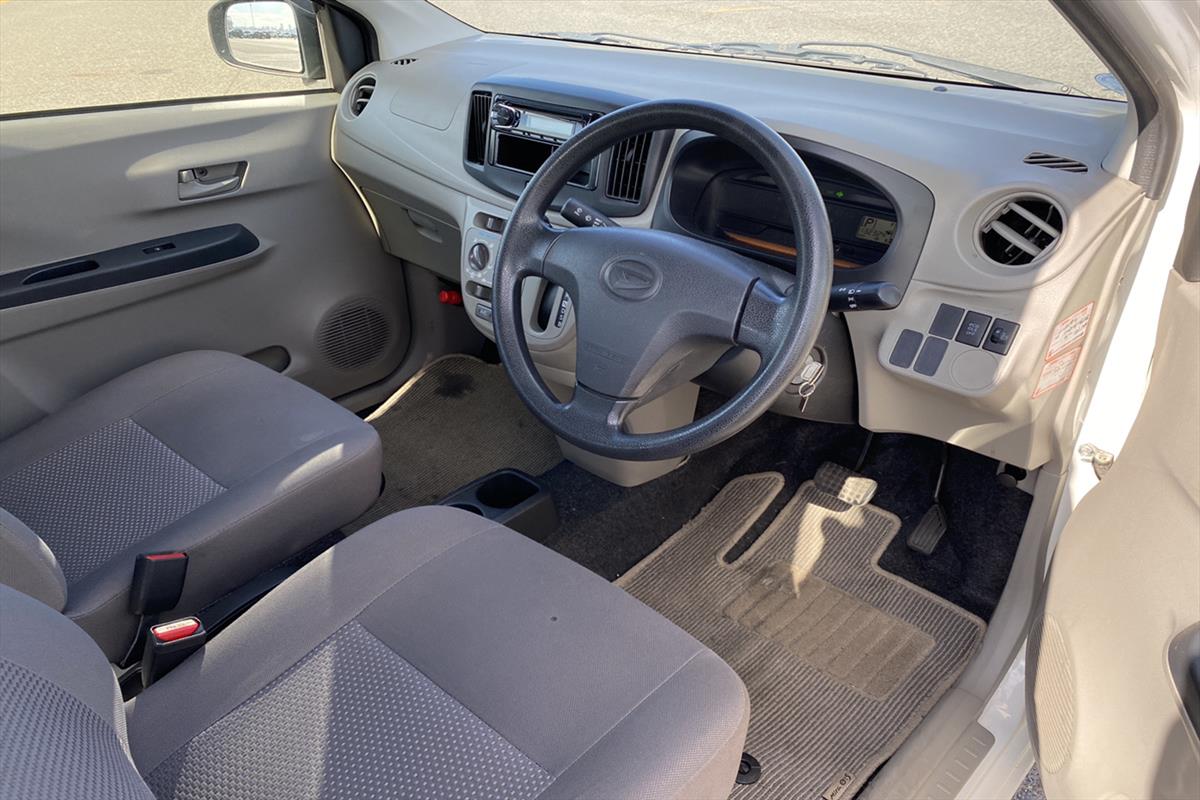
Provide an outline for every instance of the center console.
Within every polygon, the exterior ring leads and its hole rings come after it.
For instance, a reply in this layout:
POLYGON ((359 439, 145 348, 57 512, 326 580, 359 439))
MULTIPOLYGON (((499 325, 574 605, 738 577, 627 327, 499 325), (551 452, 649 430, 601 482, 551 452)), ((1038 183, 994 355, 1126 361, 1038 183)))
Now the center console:
MULTIPOLYGON (((467 172, 484 184, 515 199, 535 172, 568 138, 604 114, 634 102, 637 98, 538 81, 524 83, 478 84, 472 90, 467 130, 464 140, 463 165, 467 172)), ((663 165, 671 134, 662 131, 634 136, 595 157, 569 180, 552 207, 557 208, 570 196, 610 216, 634 216, 644 211, 663 165)))

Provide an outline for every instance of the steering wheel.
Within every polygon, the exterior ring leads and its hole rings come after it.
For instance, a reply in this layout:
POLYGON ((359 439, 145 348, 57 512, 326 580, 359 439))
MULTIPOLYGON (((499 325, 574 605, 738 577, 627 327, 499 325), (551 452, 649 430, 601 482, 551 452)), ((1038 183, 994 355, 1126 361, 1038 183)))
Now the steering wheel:
POLYGON ((601 456, 640 461, 674 458, 701 451, 732 436, 760 417, 786 388, 815 343, 827 306, 832 280, 832 238, 824 203, 809 170, 793 148, 760 120, 723 105, 687 100, 647 101, 614 111, 583 128, 553 153, 532 178, 514 207, 498 252, 493 281, 494 326, 499 352, 517 393, 540 421, 568 442, 601 456), (796 276, 707 242, 666 231, 612 227, 554 228, 545 217, 551 203, 568 179, 595 156, 632 135, 666 129, 692 129, 714 134, 743 149, 767 171, 787 202, 796 235, 796 276), (622 424, 632 408, 701 373, 732 347, 749 348, 760 355, 760 367, 746 386, 717 410, 682 427, 655 433, 629 433, 622 424), (521 313, 521 284, 532 276, 563 286, 575 306, 577 342, 576 385, 572 399, 561 403, 542 380, 529 355, 521 313))

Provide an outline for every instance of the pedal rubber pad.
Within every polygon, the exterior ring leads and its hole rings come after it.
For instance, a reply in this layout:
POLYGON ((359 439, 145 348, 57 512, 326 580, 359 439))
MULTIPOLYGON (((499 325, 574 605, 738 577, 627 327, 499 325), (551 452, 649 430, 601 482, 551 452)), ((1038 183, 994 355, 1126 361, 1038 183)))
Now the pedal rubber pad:
POLYGON ((947 524, 944 510, 940 504, 933 504, 907 536, 906 544, 909 548, 925 555, 931 555, 947 530, 947 524))
POLYGON ((847 504, 859 506, 867 505, 873 497, 877 489, 877 481, 862 476, 846 468, 831 462, 825 462, 818 470, 813 480, 817 488, 847 504))

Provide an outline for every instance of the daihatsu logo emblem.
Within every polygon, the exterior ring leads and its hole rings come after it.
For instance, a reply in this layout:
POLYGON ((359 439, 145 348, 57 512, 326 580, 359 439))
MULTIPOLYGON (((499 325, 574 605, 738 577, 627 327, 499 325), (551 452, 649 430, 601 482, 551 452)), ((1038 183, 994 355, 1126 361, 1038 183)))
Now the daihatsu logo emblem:
POLYGON ((618 259, 605 266, 600 277, 605 287, 614 295, 622 299, 637 301, 649 299, 657 293, 661 286, 661 274, 654 266, 630 259, 618 259))

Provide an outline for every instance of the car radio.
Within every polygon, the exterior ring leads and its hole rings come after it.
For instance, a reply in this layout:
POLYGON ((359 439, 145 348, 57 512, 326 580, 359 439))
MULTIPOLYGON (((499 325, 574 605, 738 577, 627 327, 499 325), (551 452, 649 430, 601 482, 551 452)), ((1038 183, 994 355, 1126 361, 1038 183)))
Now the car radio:
MULTIPOLYGON (((499 167, 527 174, 534 174, 557 148, 596 116, 587 112, 548 111, 507 97, 497 96, 491 106, 489 121, 491 163, 499 167)), ((574 175, 568 183, 581 187, 593 188, 596 171, 596 158, 574 175)))

